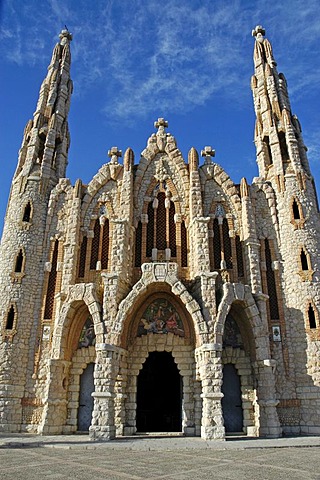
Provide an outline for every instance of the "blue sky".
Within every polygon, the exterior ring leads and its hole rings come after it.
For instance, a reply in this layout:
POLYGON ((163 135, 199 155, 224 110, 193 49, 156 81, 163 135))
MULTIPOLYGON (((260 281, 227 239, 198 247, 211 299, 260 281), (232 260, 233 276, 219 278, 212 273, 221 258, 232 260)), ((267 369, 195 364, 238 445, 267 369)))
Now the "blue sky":
POLYGON ((40 84, 45 76, 53 48, 64 25, 73 33, 71 74, 74 84, 69 123, 71 138, 67 175, 73 184, 78 177, 86 184, 108 159, 107 150, 114 145, 124 151, 129 146, 134 149, 136 162, 154 128, 153 123, 160 116, 169 121, 168 131, 174 135, 185 159, 192 145, 199 151, 207 144, 216 149, 216 160, 237 184, 244 175, 249 182, 258 175, 253 141, 254 115, 250 81, 253 70, 252 54, 254 42, 250 31, 259 23, 266 29, 266 37, 271 41, 279 72, 283 72, 287 78, 292 109, 301 122, 311 168, 320 193, 320 53, 320 6, 318 0, 262 0, 258 1, 240 0, 105 0, 0 0, 0 45, 1 65, 0 88, 0 162, 2 173, 0 180, 0 230, 25 125, 35 110, 40 84))

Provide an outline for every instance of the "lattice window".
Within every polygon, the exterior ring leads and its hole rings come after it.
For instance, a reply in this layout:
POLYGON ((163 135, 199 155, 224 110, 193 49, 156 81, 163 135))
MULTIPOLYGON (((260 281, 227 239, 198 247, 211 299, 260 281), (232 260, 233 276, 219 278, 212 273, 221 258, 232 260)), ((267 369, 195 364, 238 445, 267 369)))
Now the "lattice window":
POLYGON ((279 315, 278 300, 277 294, 276 281, 274 272, 272 268, 272 257, 269 243, 268 239, 265 239, 265 255, 266 269, 267 287, 269 298, 270 316, 272 320, 279 319, 279 315))
POLYGON ((224 255, 226 263, 226 268, 229 269, 233 269, 232 256, 231 240, 229 234, 229 229, 228 222, 226 218, 224 218, 223 221, 222 225, 223 237, 224 251, 224 255))
POLYGON ((238 276, 240 277, 244 277, 244 272, 243 253, 242 242, 240 241, 240 237, 237 235, 236 234, 235 241, 236 248, 237 262, 238 276))
POLYGON ((152 254, 152 250, 154 246, 154 210, 151 201, 148 205, 148 218, 147 229, 146 256, 151 258, 152 254))
POLYGON ((310 329, 315 329, 317 326, 316 321, 316 317, 315 312, 311 304, 309 304, 308 313, 308 320, 310 329))
POLYGON ((49 276, 47 290, 44 318, 46 319, 50 319, 52 318, 54 302, 55 291, 57 275, 57 269, 58 249, 59 243, 56 239, 54 246, 53 255, 52 253, 51 270, 49 276))
POLYGON ((141 254, 142 250, 142 225, 141 221, 139 221, 136 229, 136 233, 135 250, 135 267, 137 267, 141 266, 142 256, 141 254))
POLYGON ((21 273, 23 268, 24 258, 23 252, 22 249, 20 249, 16 258, 15 267, 14 273, 21 273))
POLYGON ((183 267, 187 267, 188 265, 188 259, 187 240, 187 230, 185 226, 185 222, 183 221, 182 221, 181 226, 181 266, 183 267))
POLYGON ((166 219, 165 198, 165 194, 162 192, 160 192, 157 197, 158 201, 157 215, 156 230, 156 248, 159 250, 165 250, 167 245, 166 242, 166 219))
POLYGON ((100 224, 99 219, 96 219, 94 227, 94 236, 92 240, 91 252, 90 263, 90 268, 91 270, 95 270, 99 255, 100 232, 100 224))
POLYGON ((213 231, 214 235, 213 239, 214 257, 214 269, 220 269, 221 267, 221 248, 220 231, 219 227, 218 220, 216 217, 213 222, 213 231))
POLYGON ((8 312, 6 322, 5 329, 8 330, 12 330, 14 326, 15 320, 15 310, 13 305, 11 305, 8 312))
POLYGON ((31 209, 32 211, 30 200, 26 205, 24 211, 23 218, 21 219, 25 222, 30 222, 31 216, 31 209))
POLYGON ((102 241, 101 263, 101 268, 105 271, 108 267, 109 247, 109 220, 105 218, 105 222, 103 226, 102 241))
POLYGON ((170 202, 169 217, 169 247, 171 250, 171 254, 172 258, 177 256, 176 247, 176 227, 174 219, 175 213, 175 207, 174 202, 170 202))
POLYGON ((86 256, 87 248, 87 236, 84 236, 82 241, 80 250, 79 267, 78 274, 79 278, 83 278, 85 275, 86 256))

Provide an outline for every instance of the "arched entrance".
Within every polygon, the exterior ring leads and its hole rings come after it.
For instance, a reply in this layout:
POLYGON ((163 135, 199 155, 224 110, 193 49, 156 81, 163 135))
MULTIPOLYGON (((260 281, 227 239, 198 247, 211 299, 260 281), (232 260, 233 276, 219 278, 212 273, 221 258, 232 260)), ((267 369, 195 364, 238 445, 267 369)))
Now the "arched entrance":
POLYGON ((223 376, 222 393, 225 395, 222 399, 222 407, 224 420, 224 424, 226 433, 236 433, 234 432, 243 433, 243 414, 241 392, 240 378, 234 365, 229 363, 224 365, 223 370, 223 376))
POLYGON ((168 352, 151 352, 146 360, 139 374, 137 381, 137 401, 136 424, 138 432, 182 432, 182 378, 174 361, 172 354, 168 352))
POLYGON ((83 372, 80 378, 79 408, 78 411, 78 431, 88 431, 91 424, 92 418, 92 414, 94 401, 92 395, 94 391, 94 363, 90 363, 83 372))

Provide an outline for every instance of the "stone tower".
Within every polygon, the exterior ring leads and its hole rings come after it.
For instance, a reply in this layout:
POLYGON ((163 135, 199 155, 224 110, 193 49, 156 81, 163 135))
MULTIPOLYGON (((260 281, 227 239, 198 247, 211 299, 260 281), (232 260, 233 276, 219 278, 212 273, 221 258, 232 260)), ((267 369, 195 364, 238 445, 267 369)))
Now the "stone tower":
MULTIPOLYGON (((16 171, 13 178, 4 227, 1 249, 0 285, 2 286, 0 294, 1 313, 3 320, 3 336, 1 344, 1 366, 2 372, 0 382, 1 397, 0 404, 1 425, 4 429, 14 431, 20 430, 22 422, 22 408, 28 397, 33 397, 34 383, 32 377, 38 332, 40 324, 45 269, 51 269, 44 256, 49 239, 46 230, 49 197, 52 190, 65 175, 69 145, 68 115, 72 90, 72 82, 70 78, 70 42, 73 36, 64 29, 60 35, 60 42, 55 46, 47 75, 41 86, 38 103, 32 120, 29 120, 25 128, 16 171)), ((59 252, 53 254, 60 256, 59 252)))
POLYGON ((115 146, 108 151, 109 159, 86 186, 79 179, 73 187, 65 177, 69 141, 67 119, 71 93, 69 31, 62 32, 41 91, 35 118, 27 124, 10 195, 1 249, 0 430, 59 434, 87 430, 92 440, 152 431, 173 431, 206 439, 224 439, 227 433, 236 432, 246 435, 276 437, 284 433, 320 433, 319 350, 320 346, 319 297, 319 215, 316 194, 297 117, 292 115, 285 78, 277 70, 270 43, 264 37, 264 29, 259 25, 253 32, 255 39, 252 85, 256 117, 255 138, 259 173, 250 186, 244 177, 237 185, 214 160, 215 153, 211 146, 203 147, 201 165, 196 148, 191 148, 186 162, 164 118, 158 118, 136 165, 130 147, 124 153, 115 146))

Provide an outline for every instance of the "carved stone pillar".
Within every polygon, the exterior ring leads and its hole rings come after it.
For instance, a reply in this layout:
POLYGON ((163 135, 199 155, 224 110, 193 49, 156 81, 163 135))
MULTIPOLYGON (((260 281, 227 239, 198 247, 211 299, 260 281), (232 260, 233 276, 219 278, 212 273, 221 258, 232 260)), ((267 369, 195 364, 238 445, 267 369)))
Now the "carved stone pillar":
POLYGON ((206 344, 197 349, 195 353, 199 375, 202 385, 202 391, 201 395, 202 401, 202 410, 201 437, 206 440, 225 439, 225 431, 223 419, 221 400, 223 396, 221 391, 222 379, 221 346, 216 344, 206 344))
POLYGON ((66 386, 71 362, 59 359, 51 359, 49 365, 49 371, 47 385, 48 385, 43 407, 42 420, 38 428, 38 433, 45 434, 59 434, 63 433, 63 428, 66 423, 67 413, 67 390, 66 386))
POLYGON ((115 397, 115 384, 119 370, 121 349, 115 346, 107 344, 98 344, 96 347, 97 353, 94 376, 95 382, 95 391, 92 395, 94 398, 94 406, 92 418, 92 423, 89 429, 89 436, 90 440, 108 441, 115 437, 115 407, 114 403, 115 397))
POLYGON ((271 359, 265 359, 267 360, 260 361, 256 363, 256 370, 258 377, 258 399, 260 418, 259 436, 270 438, 276 438, 281 437, 282 432, 276 408, 279 402, 276 398, 275 383, 275 377, 274 373, 276 366, 276 361, 271 359))

